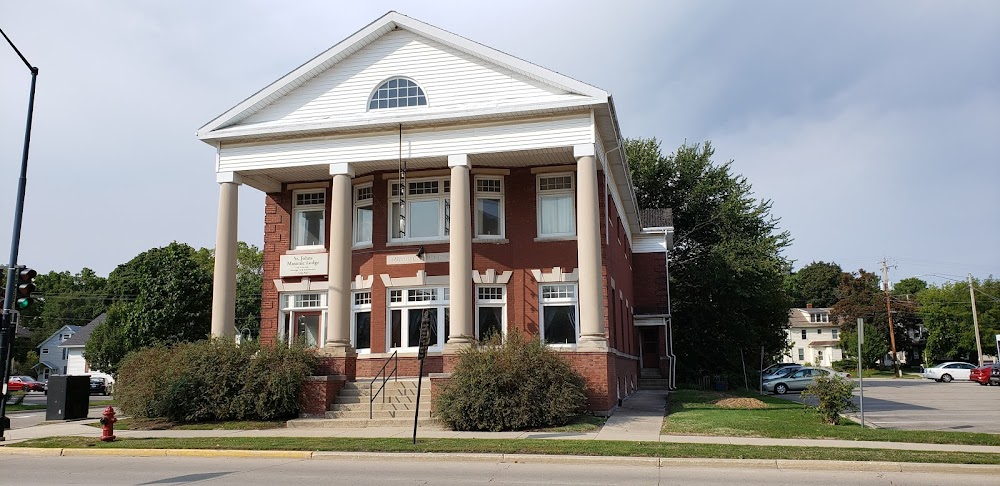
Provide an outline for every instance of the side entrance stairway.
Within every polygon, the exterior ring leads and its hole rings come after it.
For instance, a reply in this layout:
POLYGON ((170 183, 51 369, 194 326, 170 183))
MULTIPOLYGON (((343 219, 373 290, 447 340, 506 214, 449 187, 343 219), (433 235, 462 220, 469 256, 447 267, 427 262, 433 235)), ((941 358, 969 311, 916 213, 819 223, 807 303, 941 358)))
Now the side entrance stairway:
POLYGON ((642 368, 640 372, 640 376, 638 385, 638 389, 643 390, 665 390, 669 388, 669 383, 667 378, 664 378, 658 368, 642 368))
MULTIPOLYGON (((377 393, 374 403, 370 401, 369 379, 360 378, 355 382, 347 382, 342 389, 327 412, 325 418, 306 418, 294 419, 287 422, 287 427, 343 427, 347 428, 368 427, 413 427, 417 404, 417 390, 418 380, 414 378, 405 378, 387 381, 384 389, 379 395, 378 391, 381 381, 377 381, 371 393, 377 393), (371 405, 371 418, 369 418, 371 405)), ((442 427, 431 415, 432 400, 430 379, 425 378, 422 383, 420 395, 418 427, 442 427)))

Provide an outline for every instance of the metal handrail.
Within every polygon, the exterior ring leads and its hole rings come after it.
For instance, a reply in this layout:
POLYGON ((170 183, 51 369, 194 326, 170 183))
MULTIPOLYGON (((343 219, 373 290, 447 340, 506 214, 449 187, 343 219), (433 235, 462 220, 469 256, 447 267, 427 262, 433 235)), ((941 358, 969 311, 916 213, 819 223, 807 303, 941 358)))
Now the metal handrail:
POLYGON ((385 395, 382 393, 388 380, 390 377, 394 377, 394 381, 398 381, 398 351, 394 351, 390 357, 386 361, 380 370, 372 380, 369 385, 370 405, 370 421, 373 417, 373 404, 376 397, 380 394, 382 394, 383 402, 385 404, 385 395), (373 386, 375 381, 379 379, 379 376, 382 376, 382 383, 378 392, 373 393, 373 386), (386 373, 386 368, 394 359, 394 366, 391 372, 386 373))

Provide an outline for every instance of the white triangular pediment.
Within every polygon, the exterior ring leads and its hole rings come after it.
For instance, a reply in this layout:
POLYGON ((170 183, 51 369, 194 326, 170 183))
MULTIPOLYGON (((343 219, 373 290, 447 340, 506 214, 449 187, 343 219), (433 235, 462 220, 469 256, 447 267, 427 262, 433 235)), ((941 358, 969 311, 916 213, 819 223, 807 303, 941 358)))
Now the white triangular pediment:
POLYGON ((206 125, 198 132, 201 138, 214 138, 210 134, 236 133, 247 129, 282 130, 308 125, 327 124, 343 127, 385 123, 399 117, 434 119, 467 113, 486 114, 493 112, 531 111, 533 107, 569 106, 607 101, 607 93, 593 87, 390 11, 382 18, 206 125), (369 110, 368 103, 374 89, 386 80, 397 76, 409 78, 420 86, 428 100, 426 106, 369 110))

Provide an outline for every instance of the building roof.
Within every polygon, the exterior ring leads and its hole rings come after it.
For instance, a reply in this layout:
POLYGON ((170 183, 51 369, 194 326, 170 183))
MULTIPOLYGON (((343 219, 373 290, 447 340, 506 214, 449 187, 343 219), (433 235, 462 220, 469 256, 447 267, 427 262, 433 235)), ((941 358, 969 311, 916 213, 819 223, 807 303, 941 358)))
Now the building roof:
POLYGON ((43 366, 49 369, 57 369, 56 365, 53 364, 49 362, 40 359, 39 363, 35 364, 32 368, 36 368, 40 366, 43 366))
POLYGON ((809 347, 821 347, 839 345, 841 341, 813 341, 808 344, 809 347))
POLYGON ((641 228, 665 228, 673 226, 672 219, 672 208, 658 208, 656 209, 643 209, 639 211, 639 217, 641 228))
POLYGON ((833 321, 827 322, 811 322, 808 315, 812 314, 829 313, 830 308, 792 308, 789 312, 789 328, 814 328, 839 327, 838 323, 833 321))
POLYGON ((103 313, 87 324, 79 328, 75 334, 72 337, 60 344, 60 347, 81 347, 85 346, 95 328, 106 320, 107 314, 103 313))
POLYGON ((36 348, 41 348, 44 344, 48 342, 58 335, 63 333, 64 330, 69 330, 74 334, 79 330, 81 326, 71 325, 64 325, 44 340, 40 342, 36 348))

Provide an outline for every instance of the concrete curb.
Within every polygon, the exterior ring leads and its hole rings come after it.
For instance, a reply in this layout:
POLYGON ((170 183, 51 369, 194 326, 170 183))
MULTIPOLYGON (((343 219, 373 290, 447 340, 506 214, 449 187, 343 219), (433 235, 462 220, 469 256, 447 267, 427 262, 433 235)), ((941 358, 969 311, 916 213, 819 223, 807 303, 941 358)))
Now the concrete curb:
POLYGON ((814 460, 693 458, 667 458, 620 456, 538 455, 527 454, 467 453, 384 453, 313 451, 214 450, 210 449, 134 449, 20 448, 0 447, 0 455, 157 457, 255 458, 262 459, 337 460, 385 461, 389 460, 434 461, 539 464, 567 464, 571 465, 594 464, 641 467, 756 468, 760 469, 815 470, 885 472, 990 474, 1000 475, 1000 465, 890 462, 878 461, 865 462, 814 460))

